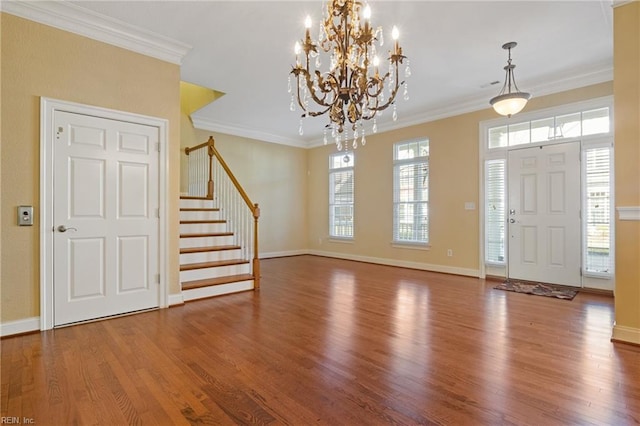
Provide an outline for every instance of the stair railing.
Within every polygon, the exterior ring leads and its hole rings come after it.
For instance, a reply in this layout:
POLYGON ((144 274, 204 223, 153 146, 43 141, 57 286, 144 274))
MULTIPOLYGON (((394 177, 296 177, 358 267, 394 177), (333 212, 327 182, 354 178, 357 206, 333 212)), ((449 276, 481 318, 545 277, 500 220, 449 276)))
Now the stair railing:
POLYGON ((186 148, 185 152, 189 157, 189 196, 213 199, 215 204, 223 213, 224 217, 227 221, 228 230, 234 232, 235 244, 241 247, 242 257, 252 261, 252 274, 254 278, 254 289, 260 289, 260 265, 258 253, 258 221, 260 214, 260 207, 252 202, 214 145, 214 139, 210 136, 207 141, 192 148, 186 148))
POLYGON ((208 141, 193 147, 189 147, 185 148, 185 152, 188 157, 188 196, 193 197, 199 197, 213 199, 213 195, 212 160, 212 155, 208 150, 210 140, 213 147, 213 140, 212 136, 208 141))

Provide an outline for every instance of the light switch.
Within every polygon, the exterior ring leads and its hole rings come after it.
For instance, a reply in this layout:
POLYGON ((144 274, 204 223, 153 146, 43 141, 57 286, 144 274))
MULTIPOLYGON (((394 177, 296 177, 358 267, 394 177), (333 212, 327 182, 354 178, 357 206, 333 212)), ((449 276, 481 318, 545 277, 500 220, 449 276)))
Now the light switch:
POLYGON ((33 206, 18 206, 17 211, 18 209, 18 226, 33 226, 33 206))

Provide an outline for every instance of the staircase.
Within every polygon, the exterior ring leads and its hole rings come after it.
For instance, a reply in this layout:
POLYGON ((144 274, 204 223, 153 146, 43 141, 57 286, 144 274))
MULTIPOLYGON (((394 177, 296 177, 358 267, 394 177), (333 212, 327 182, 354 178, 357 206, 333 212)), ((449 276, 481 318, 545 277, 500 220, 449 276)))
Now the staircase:
POLYGON ((254 277, 251 271, 251 261, 243 255, 242 247, 236 243, 237 239, 228 222, 221 215, 220 209, 214 206, 214 200, 197 197, 183 196, 180 201, 180 279, 182 287, 182 294, 185 301, 254 289, 254 277))

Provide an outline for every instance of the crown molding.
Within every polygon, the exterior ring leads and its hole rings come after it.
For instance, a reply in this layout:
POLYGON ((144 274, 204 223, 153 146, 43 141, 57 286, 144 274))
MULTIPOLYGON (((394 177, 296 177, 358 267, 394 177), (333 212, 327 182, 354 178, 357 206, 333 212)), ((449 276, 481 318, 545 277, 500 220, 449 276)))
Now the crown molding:
POLYGON ((301 148, 307 148, 309 147, 304 140, 293 139, 283 136, 252 129, 236 125, 225 124, 194 115, 190 116, 194 128, 236 136, 272 143, 301 148))
POLYGON ((166 37, 150 31, 140 29, 116 19, 103 15, 64 1, 40 1, 36 2, 28 1, 2 0, 0 4, 0 10, 3 12, 103 42, 168 62, 180 65, 183 59, 192 47, 187 44, 166 37))
POLYGON ((638 0, 613 0, 612 5, 613 8, 616 8, 628 4, 636 2, 638 0))
MULTIPOLYGON (((420 113, 407 116, 400 116, 397 122, 378 123, 378 130, 377 134, 421 124, 490 108, 489 96, 483 95, 459 100, 444 106, 430 109, 420 113)), ((600 64, 580 73, 568 73, 551 81, 528 82, 522 85, 536 97, 548 95, 601 83, 613 80, 613 67, 609 64, 600 64)), ((320 138, 309 141, 308 147, 312 148, 324 145, 320 138)))

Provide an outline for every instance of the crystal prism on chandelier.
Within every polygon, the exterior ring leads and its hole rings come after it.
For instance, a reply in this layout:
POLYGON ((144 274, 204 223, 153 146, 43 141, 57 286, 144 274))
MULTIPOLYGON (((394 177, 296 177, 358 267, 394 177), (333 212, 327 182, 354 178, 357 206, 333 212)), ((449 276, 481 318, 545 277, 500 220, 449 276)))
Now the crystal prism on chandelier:
POLYGON ((352 138, 352 148, 356 148, 359 140, 363 146, 366 142, 364 120, 373 120, 372 133, 377 131, 377 117, 391 105, 393 121, 398 120, 395 100, 400 87, 404 87, 404 99, 408 101, 408 87, 405 80, 401 81, 400 66, 404 65, 403 79, 411 75, 408 59, 403 54, 398 41, 399 35, 398 29, 394 26, 392 31, 393 45, 383 69, 376 49, 385 45, 382 27, 374 28, 371 24, 371 7, 358 0, 329 0, 326 5, 325 14, 319 28, 317 42, 310 37, 312 22, 310 16, 305 19, 305 38, 295 44, 296 63, 289 75, 288 91, 291 95, 290 109, 295 112, 296 104, 302 109, 298 134, 303 135, 303 120, 307 117, 313 117, 328 114, 329 121, 324 130, 324 143, 327 143, 328 133, 335 140, 338 150, 347 149, 347 141, 352 138), (328 68, 324 71, 320 68, 324 65, 328 68), (292 74, 295 78, 292 84, 292 74))

